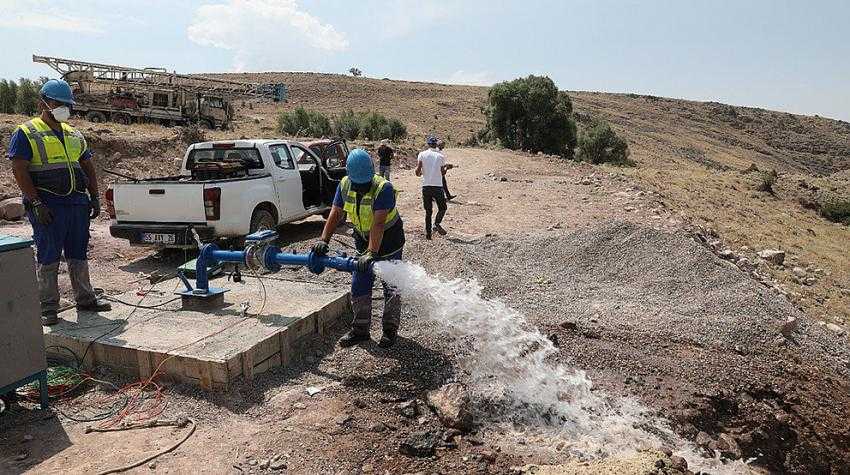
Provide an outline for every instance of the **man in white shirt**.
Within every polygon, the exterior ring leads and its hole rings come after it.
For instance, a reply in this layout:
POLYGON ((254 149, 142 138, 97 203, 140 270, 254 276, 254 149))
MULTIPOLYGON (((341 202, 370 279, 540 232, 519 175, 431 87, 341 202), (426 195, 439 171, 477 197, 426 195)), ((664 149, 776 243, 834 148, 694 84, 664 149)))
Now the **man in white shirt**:
POLYGON ((419 153, 417 161, 416 176, 422 177, 422 193, 425 212, 425 223, 426 239, 431 240, 433 201, 437 203, 438 211, 434 220, 434 229, 443 236, 447 233, 442 227, 441 223, 447 209, 446 201, 443 189, 443 178, 447 169, 444 155, 437 149, 438 141, 436 137, 428 136, 427 143, 429 148, 419 153))

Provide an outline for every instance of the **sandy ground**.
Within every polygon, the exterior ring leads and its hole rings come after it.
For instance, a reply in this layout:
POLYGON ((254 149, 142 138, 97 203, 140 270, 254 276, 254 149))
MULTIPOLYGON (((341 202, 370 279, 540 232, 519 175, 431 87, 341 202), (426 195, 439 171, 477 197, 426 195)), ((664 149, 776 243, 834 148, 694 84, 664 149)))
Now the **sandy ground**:
MULTIPOLYGON (((450 187, 457 196, 445 220, 450 235, 425 242, 418 180, 410 170, 395 170, 393 182, 401 191, 399 204, 408 237, 406 258, 447 277, 478 277, 488 294, 504 298, 545 331, 554 331, 571 344, 561 350, 565 361, 588 370, 601 387, 615 394, 632 395, 673 421, 684 438, 693 439, 702 430, 713 440, 728 432, 740 435, 763 427, 763 417, 775 417, 780 409, 790 414, 780 427, 802 448, 795 451, 769 438, 744 447, 744 456, 757 458, 770 470, 805 473, 808 466, 840 473, 848 466, 848 410, 847 394, 846 341, 812 324, 803 324, 800 348, 775 342, 778 332, 759 342, 742 340, 752 355, 780 354, 796 362, 817 342, 818 371, 803 362, 783 370, 766 369, 772 359, 757 357, 740 378, 751 380, 750 392, 740 390, 742 379, 722 377, 729 365, 744 364, 733 337, 721 345, 711 339, 714 326, 692 328, 696 334, 670 346, 668 334, 654 337, 639 326, 624 325, 622 318, 636 322, 634 315, 615 318, 589 304, 579 312, 557 311, 564 298, 575 299, 570 282, 558 280, 556 255, 562 255, 613 223, 633 223, 650 233, 634 246, 657 242, 709 266, 716 260, 707 250, 666 236, 682 236, 683 217, 665 207, 664 201, 618 169, 570 163, 556 158, 478 149, 449 149, 449 161, 460 166, 449 172, 450 187), (522 269, 536 258, 548 263, 534 275, 522 269), (756 403, 767 409, 746 409, 745 394, 757 394, 756 403), (802 402, 836 394, 829 407, 802 402), (677 365, 678 358, 706 364, 677 365), (476 253, 493 260, 480 262, 476 253)), ((586 463, 563 454, 535 451, 535 430, 519 428, 519 437, 485 424, 428 458, 413 458, 399 454, 399 444, 415 432, 443 433, 433 414, 410 419, 399 413, 399 406, 451 380, 464 380, 452 344, 406 311, 399 345, 386 353, 369 344, 344 350, 334 347, 334 337, 315 341, 316 353, 291 368, 274 370, 224 393, 206 394, 192 387, 167 387, 167 415, 187 414, 199 421, 197 432, 180 448, 136 472, 189 473, 263 473, 270 460, 283 460, 290 473, 505 473, 528 464, 560 465, 553 473, 676 473, 666 455, 645 451, 630 457, 586 463), (309 385, 322 389, 312 398, 304 392, 309 385)), ((0 417, 0 470, 9 473, 90 473, 133 461, 177 441, 186 429, 158 428, 110 434, 85 434, 85 424, 29 408, 0 417)), ((112 292, 135 288, 139 273, 174 264, 183 256, 156 256, 149 250, 131 247, 108 236, 108 221, 100 220, 92 228, 93 283, 112 292)), ((738 270, 728 270, 747 295, 769 300, 774 311, 763 319, 780 319, 796 312, 777 292, 752 290, 760 286, 738 270)), ((283 243, 305 250, 322 229, 317 218, 281 228, 283 243)), ((602 270, 584 269, 592 276, 619 262, 616 254, 592 258, 602 270)), ((0 226, 1 233, 25 236, 30 232, 24 223, 0 226)), ((665 307, 663 294, 652 293, 647 312, 665 307)), ((664 280, 671 286, 654 292, 691 289, 683 282, 664 280)), ((347 276, 326 272, 321 279, 344 284, 347 276)), ((735 324, 751 324, 749 315, 737 313, 735 324)), ((582 255, 570 255, 571 266, 580 266, 582 255)), ((656 325, 677 325, 659 316, 656 325)), ((699 310, 711 316, 711 302, 699 310)))

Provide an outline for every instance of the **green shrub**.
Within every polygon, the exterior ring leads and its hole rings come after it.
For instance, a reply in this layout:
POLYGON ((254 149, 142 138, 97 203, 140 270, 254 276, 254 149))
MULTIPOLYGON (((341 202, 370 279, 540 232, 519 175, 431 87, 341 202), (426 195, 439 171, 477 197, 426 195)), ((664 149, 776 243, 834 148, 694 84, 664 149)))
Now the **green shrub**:
POLYGON ((0 113, 12 114, 15 110, 16 95, 17 86, 13 81, 11 82, 4 79, 0 81, 0 113))
POLYGON ((757 186, 757 190, 759 191, 768 193, 772 195, 775 193, 774 188, 773 188, 778 178, 778 174, 775 169, 768 172, 761 172, 761 180, 757 186))
POLYGON ((385 137, 381 138, 388 138, 394 140, 401 139, 407 137, 407 130, 405 125, 398 119, 393 118, 388 120, 388 124, 387 125, 388 129, 385 137))
POLYGON ((34 115, 38 109, 39 93, 40 86, 37 87, 35 83, 29 79, 21 78, 18 85, 17 90, 15 106, 15 112, 26 115, 34 115))
POLYGON ((822 216, 830 221, 843 224, 850 225, 850 200, 846 201, 834 201, 822 203, 820 211, 822 216))
POLYGON ((334 123, 333 127, 335 135, 348 140, 355 140, 360 136, 361 130, 360 122, 357 115, 351 110, 344 111, 338 116, 334 118, 334 123))
POLYGON ((365 112, 360 116, 361 128, 361 133, 363 137, 369 140, 379 140, 386 137, 381 135, 388 132, 387 119, 381 114, 374 112, 365 112))
POLYGON ((594 120, 591 126, 582 133, 578 140, 576 158, 582 161, 587 161, 595 164, 608 163, 633 166, 634 162, 629 159, 630 152, 626 141, 617 135, 608 122, 601 120, 594 120))
POLYGON ((551 78, 531 75, 526 78, 522 78, 496 84, 489 90, 487 106, 484 111, 487 117, 485 137, 491 142, 497 142, 506 148, 527 150, 572 157, 577 138, 575 122, 571 116, 572 112, 571 100, 567 94, 558 90, 551 78))
POLYGON ((333 129, 335 134, 343 138, 350 140, 354 140, 360 138, 364 138, 368 140, 380 140, 386 138, 393 140, 401 139, 407 136, 406 126, 399 119, 388 118, 382 114, 374 111, 356 113, 351 110, 347 110, 338 116, 334 118, 334 124, 333 129))
POLYGON ((324 137, 330 135, 332 131, 331 122, 329 118, 320 112, 305 110, 302 106, 292 111, 281 113, 278 118, 278 129, 281 133, 293 136, 324 137))

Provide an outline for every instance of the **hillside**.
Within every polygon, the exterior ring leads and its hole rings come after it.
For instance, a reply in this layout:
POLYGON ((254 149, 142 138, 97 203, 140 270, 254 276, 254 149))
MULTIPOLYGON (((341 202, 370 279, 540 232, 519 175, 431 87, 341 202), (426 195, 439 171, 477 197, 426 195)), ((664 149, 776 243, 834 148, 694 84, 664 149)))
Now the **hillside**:
MULTIPOLYGON (((845 250, 849 229, 823 220, 815 209, 818 202, 848 195, 850 188, 850 124, 842 121, 712 103, 625 94, 570 92, 580 124, 598 116, 609 120, 628 141, 637 167, 621 171, 637 180, 643 188, 659 193, 668 207, 680 213, 686 220, 713 230, 728 247, 754 262, 758 250, 775 247, 788 251, 790 256, 788 268, 763 267, 759 270, 782 283, 790 298, 822 319, 850 319, 850 296, 841 293, 841 288, 850 288, 850 258, 845 250), (762 176, 752 166, 761 171, 779 171, 775 195, 754 191, 762 176), (791 270, 798 265, 809 275, 817 269, 824 270, 813 285, 795 283, 791 270)), ((345 109, 378 111, 403 120, 410 134, 403 151, 409 160, 427 133, 435 133, 453 144, 463 143, 483 126, 487 88, 350 77, 330 74, 270 72, 216 75, 233 79, 263 82, 284 82, 290 89, 290 101, 284 105, 253 101, 237 102, 237 119, 233 130, 208 133, 211 138, 275 136, 276 112, 300 106, 334 115, 345 109)), ((151 126, 88 125, 83 122, 80 128, 89 135, 94 148, 106 150, 106 159, 99 164, 142 175, 163 174, 173 169, 172 158, 180 156, 183 146, 175 131, 151 126), (126 158, 145 157, 142 162, 126 158)), ((21 118, 0 116, 0 133, 7 135, 21 118)), ((3 189, 13 190, 7 169, 0 178, 3 189)))
MULTIPOLYGON (((238 103, 234 130, 203 132, 207 139, 274 136, 275 113, 300 105, 334 114, 344 109, 374 109, 405 120, 412 136, 397 147, 404 161, 391 172, 405 231, 404 264, 380 278, 406 286, 399 343, 387 352, 368 342, 348 349, 337 346, 346 324, 309 340, 313 352, 285 367, 271 369, 218 394, 163 381, 164 418, 190 413, 199 423, 195 437, 147 468, 179 473, 196 471, 201 459, 207 471, 257 473, 284 459, 287 473, 841 473, 850 463, 850 353, 847 336, 850 302, 850 265, 846 251, 850 229, 827 222, 812 209, 819 199, 848 192, 848 125, 837 121, 690 101, 587 92, 571 92, 579 122, 605 116, 629 142, 636 168, 598 166, 524 152, 457 146, 482 126, 487 89, 301 73, 272 73, 239 77, 290 84, 290 104, 238 103), (426 241, 419 179, 407 168, 430 130, 449 139, 449 184, 456 195, 443 222, 448 234, 426 241), (475 433, 452 430, 427 407, 428 392, 450 382, 467 386, 475 433), (756 191, 761 174, 753 169, 779 171, 774 195, 756 191), (763 261, 756 252, 774 247, 788 252, 784 265, 763 261)), ((168 428, 101 435, 64 416, 47 420, 25 408, 0 419, 0 454, 0 473, 99 472, 173 443, 176 433, 168 428)), ((156 316, 178 284, 174 278, 148 286, 145 277, 173 269, 190 258, 187 252, 157 252, 110 237, 107 216, 91 222, 90 260, 93 283, 110 295, 132 295, 134 308, 115 302, 131 327, 156 316)), ((97 167, 142 177, 171 174, 188 141, 187 128, 74 122, 95 150, 97 167)), ((280 248, 300 252, 310 249, 324 223, 317 217, 280 227, 280 248)), ((345 273, 287 269, 282 275, 261 277, 270 286, 293 280, 347 288, 351 278, 345 273)), ((103 391, 87 388, 55 403, 66 414, 102 398, 103 391)), ((126 382, 98 359, 94 377, 123 388, 126 382)), ((0 223, 0 234, 31 235, 28 222, 0 223)), ((0 174, 0 196, 17 194, 7 165, 0 174)), ((341 226, 331 244, 336 252, 351 246, 352 236, 341 226)), ((281 310, 262 304, 248 306, 252 318, 265 318, 281 310)), ((0 116, 0 134, 8 136, 23 116, 0 116)), ((59 275, 64 302, 73 296, 67 273, 59 275)), ((374 305, 373 335, 380 331, 379 303, 374 305)), ((223 288, 238 285, 221 277, 223 288)), ((117 178, 101 173, 106 185, 117 178)))

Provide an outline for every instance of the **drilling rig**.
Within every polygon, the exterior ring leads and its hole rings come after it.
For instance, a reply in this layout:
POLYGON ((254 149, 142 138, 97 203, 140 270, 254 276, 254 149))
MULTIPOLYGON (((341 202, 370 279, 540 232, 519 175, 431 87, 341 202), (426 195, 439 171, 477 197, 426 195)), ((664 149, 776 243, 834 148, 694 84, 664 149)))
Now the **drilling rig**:
POLYGON ((286 101, 288 90, 284 84, 263 84, 242 82, 169 72, 162 68, 135 68, 87 62, 69 59, 33 55, 33 62, 46 64, 59 73, 73 88, 76 104, 73 109, 74 114, 93 122, 104 122, 109 121, 123 124, 142 123, 159 123, 166 126, 194 123, 210 129, 218 128, 227 129, 234 116, 233 100, 237 98, 253 98, 268 99, 277 102, 286 101))

